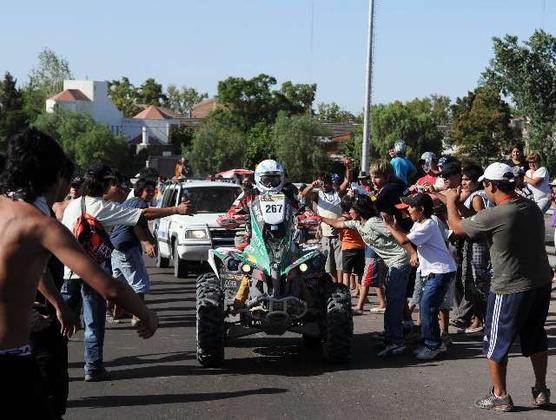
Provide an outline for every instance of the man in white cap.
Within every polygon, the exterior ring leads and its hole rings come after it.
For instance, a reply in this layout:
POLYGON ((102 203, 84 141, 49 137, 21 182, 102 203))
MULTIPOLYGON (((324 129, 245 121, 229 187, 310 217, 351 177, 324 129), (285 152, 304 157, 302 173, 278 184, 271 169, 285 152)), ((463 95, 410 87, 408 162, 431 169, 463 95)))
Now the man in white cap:
POLYGON ((547 356, 547 335, 544 327, 549 307, 552 277, 544 243, 545 230, 543 214, 533 201, 522 198, 515 193, 512 168, 499 162, 489 165, 480 179, 488 198, 496 206, 483 210, 470 218, 462 220, 457 209, 460 193, 459 188, 447 191, 446 195, 449 225, 456 235, 465 235, 475 240, 488 238, 492 244, 490 250, 494 274, 488 299, 483 350, 488 360, 492 388, 489 394, 474 403, 479 408, 506 411, 513 410, 513 402, 506 389, 507 357, 513 342, 519 334, 523 356, 531 358, 536 382, 532 390, 533 404, 538 407, 550 405, 550 391, 546 386, 547 356))

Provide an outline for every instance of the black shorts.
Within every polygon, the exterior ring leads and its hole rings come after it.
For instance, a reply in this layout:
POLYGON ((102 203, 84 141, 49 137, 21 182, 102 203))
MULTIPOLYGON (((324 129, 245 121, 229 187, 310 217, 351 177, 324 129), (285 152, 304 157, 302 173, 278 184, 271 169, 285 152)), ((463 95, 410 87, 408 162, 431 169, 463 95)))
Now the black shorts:
POLYGON ((504 295, 495 294, 491 292, 488 297, 483 350, 486 357, 500 364, 505 360, 516 337, 519 335, 522 353, 525 357, 547 350, 548 346, 547 334, 544 327, 548 312, 550 302, 551 284, 547 284, 547 286, 523 292, 504 295))
POLYGON ((353 273, 359 276, 362 276, 364 271, 365 265, 365 249, 351 249, 349 250, 342 250, 342 271, 346 273, 353 273))
POLYGON ((0 370, 4 387, 0 397, 1 409, 5 411, 14 413, 15 417, 24 419, 55 419, 47 402, 45 388, 37 364, 32 356, 22 356, 0 355, 0 370))

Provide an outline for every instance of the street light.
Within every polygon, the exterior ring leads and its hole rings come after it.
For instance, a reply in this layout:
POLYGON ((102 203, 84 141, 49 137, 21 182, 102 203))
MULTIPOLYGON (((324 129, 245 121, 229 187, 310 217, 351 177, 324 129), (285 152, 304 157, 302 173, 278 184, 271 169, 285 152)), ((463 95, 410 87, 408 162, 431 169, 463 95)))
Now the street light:
POLYGON ((361 171, 368 172, 370 161, 370 144, 371 146, 370 138, 371 110, 372 88, 372 60, 373 29, 374 0, 369 0, 368 29, 367 61, 366 74, 366 90, 364 112, 364 116, 363 139, 362 148, 361 171))

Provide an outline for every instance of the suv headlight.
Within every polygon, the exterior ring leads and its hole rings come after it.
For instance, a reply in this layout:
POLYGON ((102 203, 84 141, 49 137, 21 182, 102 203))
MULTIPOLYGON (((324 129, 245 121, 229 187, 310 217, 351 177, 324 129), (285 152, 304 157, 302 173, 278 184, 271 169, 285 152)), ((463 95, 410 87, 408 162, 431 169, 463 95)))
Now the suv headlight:
POLYGON ((185 234, 185 238, 188 239, 206 239, 208 238, 208 234, 206 230, 204 229, 197 229, 193 230, 186 230, 185 234))

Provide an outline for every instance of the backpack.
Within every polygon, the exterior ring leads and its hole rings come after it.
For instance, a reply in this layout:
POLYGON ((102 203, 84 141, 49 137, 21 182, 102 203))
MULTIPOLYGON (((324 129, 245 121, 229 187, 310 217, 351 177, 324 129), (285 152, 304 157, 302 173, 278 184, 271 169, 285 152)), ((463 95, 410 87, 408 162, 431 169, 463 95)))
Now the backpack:
POLYGON ((86 212, 85 196, 81 197, 81 214, 76 221, 73 231, 75 237, 84 250, 97 264, 101 264, 110 259, 114 248, 110 240, 109 236, 104 229, 101 223, 93 216, 86 212))

